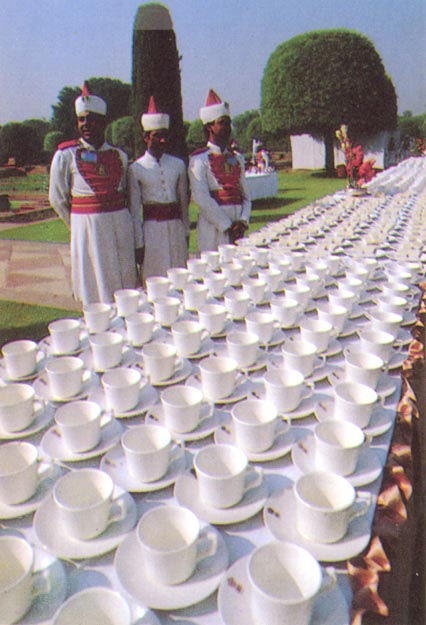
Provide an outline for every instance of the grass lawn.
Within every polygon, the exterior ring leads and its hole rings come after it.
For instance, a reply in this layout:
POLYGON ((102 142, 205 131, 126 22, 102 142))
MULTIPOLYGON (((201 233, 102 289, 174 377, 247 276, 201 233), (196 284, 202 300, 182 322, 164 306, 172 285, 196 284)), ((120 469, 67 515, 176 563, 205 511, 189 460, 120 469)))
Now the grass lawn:
POLYGON ((30 338, 35 340, 39 340, 48 334, 48 326, 49 322, 55 319, 67 317, 71 317, 75 318, 81 316, 79 312, 50 307, 44 307, 3 300, 0 300, 0 346, 8 341, 19 339, 30 338))

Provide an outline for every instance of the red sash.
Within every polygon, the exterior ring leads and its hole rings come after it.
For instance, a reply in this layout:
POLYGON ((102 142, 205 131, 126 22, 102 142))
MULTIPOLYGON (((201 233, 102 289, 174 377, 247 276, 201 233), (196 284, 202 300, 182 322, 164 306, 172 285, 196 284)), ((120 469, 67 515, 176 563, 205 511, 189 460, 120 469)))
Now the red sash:
POLYGON ((78 148, 76 154, 77 167, 80 174, 94 192, 94 195, 83 197, 72 197, 71 213, 99 213, 117 211, 125 208, 125 196, 123 192, 118 190, 123 174, 123 164, 117 150, 113 149, 109 149, 104 151, 90 151, 83 148, 78 148))
POLYGON ((219 154, 211 153, 208 156, 210 168, 213 174, 221 187, 219 190, 214 190, 210 191, 211 196, 217 201, 219 205, 227 205, 234 204, 239 205, 243 202, 239 187, 239 183, 241 172, 241 166, 236 156, 230 153, 219 154))
POLYGON ((176 219, 181 219, 180 206, 176 203, 166 203, 164 204, 160 203, 154 204, 143 204, 143 217, 144 221, 164 221, 176 219))

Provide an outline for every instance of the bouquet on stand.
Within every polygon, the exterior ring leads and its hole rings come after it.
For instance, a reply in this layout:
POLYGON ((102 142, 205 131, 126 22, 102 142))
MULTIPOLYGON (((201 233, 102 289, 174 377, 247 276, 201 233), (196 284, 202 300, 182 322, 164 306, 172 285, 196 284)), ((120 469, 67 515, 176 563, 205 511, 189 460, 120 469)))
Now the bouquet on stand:
POLYGON ((349 189, 361 191, 364 185, 368 183, 375 175, 375 171, 373 167, 376 159, 371 159, 364 161, 364 152, 361 144, 353 144, 348 134, 348 126, 342 124, 340 129, 336 131, 336 136, 345 155, 345 165, 348 183, 347 185, 349 189))

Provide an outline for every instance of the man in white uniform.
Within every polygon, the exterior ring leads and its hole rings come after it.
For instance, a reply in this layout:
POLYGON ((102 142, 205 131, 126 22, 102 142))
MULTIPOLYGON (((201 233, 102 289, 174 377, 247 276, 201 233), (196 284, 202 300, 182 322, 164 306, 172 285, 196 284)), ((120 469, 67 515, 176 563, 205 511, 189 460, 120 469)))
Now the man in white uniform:
POLYGON ((141 263, 142 229, 139 213, 129 211, 126 199, 127 156, 123 151, 105 142, 106 113, 107 109, 105 101, 89 93, 85 84, 81 95, 76 99, 75 106, 79 139, 60 144, 52 160, 50 175, 49 200, 55 211, 71 230, 71 268, 74 296, 84 304, 95 302, 112 302, 114 291, 123 288, 132 288, 137 286, 138 279, 136 263, 141 263))
POLYGON ((165 276, 168 268, 186 266, 189 231, 188 204, 189 198, 186 169, 183 160, 166 153, 169 122, 169 115, 157 111, 154 98, 151 97, 147 113, 142 114, 141 121, 143 129, 143 137, 147 147, 145 154, 135 161, 129 169, 130 206, 133 212, 142 210, 144 249, 143 274, 144 278, 151 276, 165 276))
POLYGON ((197 227, 199 251, 216 250, 220 244, 233 243, 243 236, 248 227, 251 209, 251 203, 248 189, 245 180, 245 169, 243 157, 228 146, 232 130, 229 105, 221 100, 214 91, 210 90, 207 98, 206 105, 200 109, 200 117, 208 136, 207 146, 192 153, 189 164, 189 176, 193 198, 199 208, 199 214, 197 227))

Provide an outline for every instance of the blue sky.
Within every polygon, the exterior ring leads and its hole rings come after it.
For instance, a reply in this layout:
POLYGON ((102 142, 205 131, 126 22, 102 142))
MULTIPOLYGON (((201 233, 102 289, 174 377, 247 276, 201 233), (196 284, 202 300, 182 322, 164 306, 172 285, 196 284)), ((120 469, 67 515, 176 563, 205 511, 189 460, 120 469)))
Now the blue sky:
MULTIPOLYGON (((257 0, 170 0, 163 3, 171 13, 179 52, 182 56, 182 91, 185 120, 195 119, 210 87, 214 87, 221 97, 229 101, 233 115, 260 106, 260 91, 263 72, 270 55, 278 45, 296 35, 312 30, 343 27, 352 29, 368 37, 373 43, 394 83, 398 96, 399 114, 408 109, 417 114, 426 112, 426 0, 257 0)), ((138 0, 0 0, 0 124, 13 120, 20 121, 30 118, 50 118, 51 107, 63 85, 79 86, 86 77, 108 76, 130 82, 132 31, 137 8, 144 3, 138 0)))

